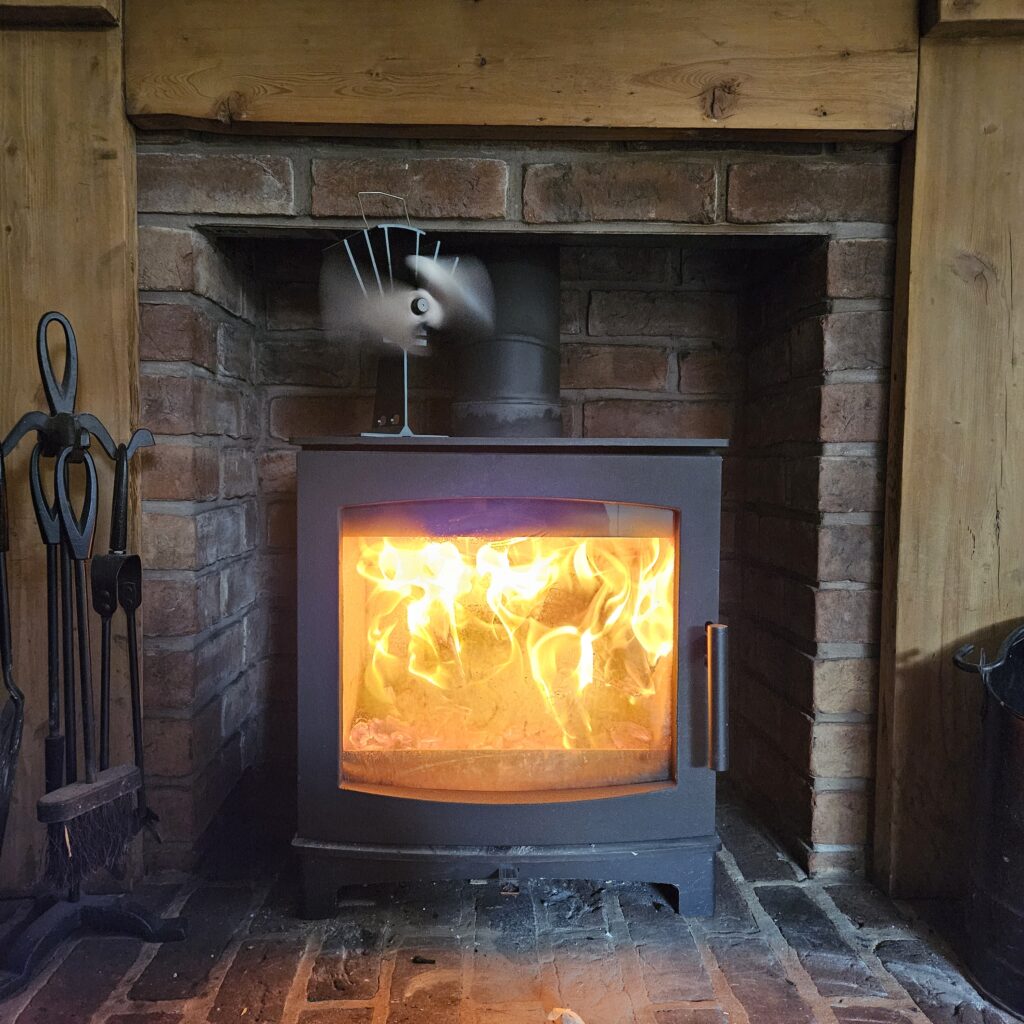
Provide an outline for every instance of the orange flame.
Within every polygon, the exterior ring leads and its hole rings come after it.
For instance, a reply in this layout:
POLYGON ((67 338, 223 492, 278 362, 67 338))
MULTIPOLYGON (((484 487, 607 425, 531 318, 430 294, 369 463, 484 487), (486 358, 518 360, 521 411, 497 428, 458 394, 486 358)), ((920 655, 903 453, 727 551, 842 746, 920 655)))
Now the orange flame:
POLYGON ((344 539, 345 615, 360 618, 366 648, 359 663, 361 682, 344 745, 348 750, 667 749, 671 734, 675 638, 675 553, 671 539, 646 537, 355 537, 344 539), (354 586, 352 571, 366 583, 354 586))

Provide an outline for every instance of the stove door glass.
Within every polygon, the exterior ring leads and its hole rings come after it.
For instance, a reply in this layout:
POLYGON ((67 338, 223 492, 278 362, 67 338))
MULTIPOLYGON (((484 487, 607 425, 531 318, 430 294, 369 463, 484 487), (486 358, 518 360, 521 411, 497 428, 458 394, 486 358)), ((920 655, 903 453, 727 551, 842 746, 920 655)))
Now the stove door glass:
POLYGON ((422 798, 459 799, 458 794, 524 794, 671 782, 674 773, 677 654, 677 515, 674 509, 574 499, 459 498, 344 507, 340 512, 340 786, 414 792, 422 798))

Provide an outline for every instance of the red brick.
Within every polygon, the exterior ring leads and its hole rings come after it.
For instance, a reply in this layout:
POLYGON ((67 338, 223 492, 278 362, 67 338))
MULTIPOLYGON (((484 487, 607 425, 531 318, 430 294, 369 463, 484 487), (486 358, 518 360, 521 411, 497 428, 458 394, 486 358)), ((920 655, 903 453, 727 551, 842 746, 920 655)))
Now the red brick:
POLYGON ((878 641, 880 605, 879 593, 874 590, 820 589, 814 593, 815 623, 814 639, 820 642, 846 642, 873 643, 878 641))
POLYGON ((190 574, 182 579, 147 579, 144 595, 144 622, 147 636, 183 636, 201 632, 218 619, 220 612, 220 594, 219 581, 216 574, 208 574, 198 578, 190 574))
POLYGON ((211 564, 224 558, 232 557, 254 548, 256 533, 256 508, 253 502, 237 503, 201 512, 196 516, 198 541, 206 564, 211 564))
POLYGON ((147 790, 154 811, 159 815, 163 832, 183 843, 192 843, 200 838, 241 774, 241 752, 240 739, 236 736, 217 752, 206 768, 197 775, 165 785, 162 779, 156 779, 147 790))
POLYGON ((766 515, 760 518, 755 550, 748 553, 769 564, 777 566, 813 580, 817 579, 818 567, 818 532, 816 524, 793 518, 766 515))
POLYGON ((281 1019, 292 982, 304 952, 304 943, 294 941, 257 941, 243 942, 222 983, 206 1019, 213 1024, 246 1020, 251 1024, 277 1024, 281 1019))
POLYGON ((653 391, 664 390, 666 386, 670 353, 663 349, 639 346, 582 344, 565 344, 561 350, 561 383, 563 388, 614 388, 653 391))
POLYGON ((868 792, 860 789, 854 790, 831 789, 813 791, 811 841, 815 843, 840 845, 866 842, 869 832, 869 818, 870 798, 868 792))
POLYGON ((295 214, 294 174, 291 160, 283 156, 236 154, 206 154, 167 153, 140 153, 137 160, 138 182, 138 209, 145 212, 245 214, 295 214))
POLYGON ((749 286, 753 262, 759 257, 744 249, 709 248, 701 239, 691 238, 681 251, 680 283, 686 290, 739 292, 749 286))
POLYGON ((855 723, 815 722, 811 748, 810 773, 819 778, 870 778, 873 774, 874 724, 869 722, 855 723))
POLYGON ((680 354, 679 359, 679 391, 685 394, 701 394, 734 395, 740 390, 742 379, 740 363, 734 354, 719 350, 699 350, 680 354))
POLYGON ((878 679, 878 661, 874 659, 847 659, 819 660, 814 663, 813 680, 813 696, 815 710, 825 713, 836 714, 858 713, 873 714, 876 706, 878 679))
POLYGON ((240 322, 224 322, 219 325, 217 332, 217 368, 220 373, 248 381, 252 380, 253 347, 254 335, 253 329, 250 325, 240 322))
POLYGON ((561 281, 622 282, 641 282, 647 284, 674 284, 679 274, 679 250, 675 248, 634 244, 626 245, 588 245, 562 246, 559 251, 561 281))
POLYGON ((213 378, 196 376, 171 376, 144 371, 140 378, 141 420, 156 433, 184 435, 188 434, 239 437, 250 436, 254 428, 255 402, 253 396, 213 378))
MULTIPOLYGON (((316 159, 312 160, 312 212, 314 216, 360 216, 357 193, 369 188, 406 197, 410 216, 418 218, 497 219, 506 216, 508 168, 502 160, 469 158, 395 158, 316 159)), ((395 204, 369 196, 364 202, 367 216, 398 216, 395 204)))
POLYGON ((880 458, 843 456, 821 458, 819 486, 820 490, 819 507, 824 512, 879 511, 884 507, 884 461, 880 458))
POLYGON ((294 501, 276 501, 266 505, 266 529, 265 542, 269 548, 281 548, 294 550, 296 545, 296 507, 294 501))
POLYGON ((790 377, 790 356, 788 340, 784 335, 768 338, 748 351, 746 358, 746 379, 749 392, 758 392, 787 381, 790 377))
POLYGON ((816 441, 820 439, 821 388, 802 388, 798 390, 775 395, 763 396, 746 403, 743 408, 745 436, 751 446, 771 445, 787 441, 816 441))
POLYGON ((675 437, 726 438, 731 434, 733 410, 731 403, 710 401, 698 402, 615 399, 586 402, 584 409, 584 437, 675 437))
POLYGON ((215 699, 189 717, 181 718, 148 717, 146 725, 145 738, 146 768, 152 775, 170 778, 188 776, 205 768, 216 754, 221 743, 221 702, 215 699))
MULTIPOLYGON (((147 718, 151 709, 184 707, 190 704, 194 698, 197 686, 195 650, 158 647, 152 643, 145 643, 144 648, 144 675, 146 690, 147 718)), ((145 619, 142 625, 146 628, 145 619)))
POLYGON ((563 400, 561 404, 562 436, 567 437, 577 438, 582 436, 583 407, 581 403, 570 402, 563 400))
POLYGON ((198 548, 195 516, 156 512, 145 510, 142 517, 142 561, 149 569, 197 569, 203 567, 198 548))
POLYGON ((292 449, 277 449, 261 453, 259 459, 259 488, 262 493, 294 493, 296 485, 296 451, 292 449))
POLYGON ((832 241, 829 245, 828 255, 827 288, 829 297, 846 298, 864 298, 887 297, 892 295, 895 257, 895 242, 885 239, 844 239, 832 241))
POLYGON ((828 314, 823 317, 812 317, 802 322, 793 332, 790 343, 793 372, 797 374, 817 373, 851 369, 876 369, 888 366, 891 343, 891 314, 884 311, 853 311, 828 314))
POLYGON ((871 383, 849 383, 825 385, 821 390, 821 420, 820 439, 825 442, 881 441, 886 438, 888 413, 888 388, 884 382, 871 383))
MULTIPOLYGON (((866 850, 864 846, 836 849, 825 846, 821 849, 813 847, 807 850, 805 868, 812 877, 826 878, 830 876, 864 876, 866 869, 866 850)), ((844 1024, 851 1019, 840 1007, 837 1011, 837 1019, 844 1024)), ((859 1009, 852 1013, 863 1013, 859 1009)))
POLYGON ((321 322, 318 286, 315 280, 311 282, 292 282, 279 285, 269 290, 266 296, 266 307, 267 327, 272 330, 319 330, 322 326, 321 322))
MULTIPOLYGON (((140 944, 137 940, 120 937, 79 941, 16 1017, 25 1024, 74 1024, 91 1020, 100 1010, 139 955, 140 944)), ((9 1002, 4 1014, 5 1020, 13 1024, 15 1011, 9 1002)))
POLYGON ((875 582, 880 575, 881 545, 880 527, 873 525, 845 524, 824 526, 819 529, 818 535, 816 575, 819 580, 831 581, 875 582))
MULTIPOLYGON (((298 338, 290 335, 278 336, 271 335, 263 338, 259 346, 257 358, 259 382, 263 384, 291 384, 315 387, 346 387, 355 383, 359 372, 359 345, 335 341, 326 337, 298 338)), ((421 366, 432 369, 433 359, 415 359, 410 369, 410 386, 414 388, 423 387, 418 372, 421 366)))
POLYGON ((148 708, 180 709, 207 698, 238 675, 244 668, 247 658, 246 635, 246 621, 239 621, 202 638, 198 645, 190 648, 170 647, 147 643, 145 650, 146 704, 148 708))
POLYGON ((896 168, 893 164, 773 160, 733 164, 728 173, 728 220, 739 223, 853 221, 892 222, 896 213, 896 168))
POLYGON ((865 456, 829 456, 822 458, 805 458, 792 461, 789 467, 789 500, 794 507, 825 512, 881 511, 884 494, 884 465, 880 458, 865 456))
POLYGON ((142 303, 140 307, 140 359, 156 361, 185 361, 210 370, 215 369, 217 362, 216 342, 217 326, 204 312, 184 303, 162 304, 142 303))
POLYGON ((716 173, 714 164, 708 161, 688 161, 634 157, 626 160, 539 164, 528 165, 524 170, 523 199, 523 219, 529 223, 574 223, 594 221, 664 221, 705 224, 715 219, 716 173))
POLYGON ((203 244, 201 238, 188 229, 142 225, 138 232, 139 254, 139 290, 180 291, 193 291, 195 287, 195 269, 194 248, 203 244))
POLYGON ((188 514, 145 512, 143 519, 143 540, 144 562, 150 569, 177 569, 200 570, 222 559, 240 554, 252 547, 255 534, 255 509, 251 503, 236 503, 231 505, 199 511, 188 514))
POLYGON ((222 449, 220 453, 220 492, 222 497, 229 498, 250 496, 256 493, 257 456, 251 448, 230 447, 222 449))
POLYGON ((189 229, 142 225, 139 229, 139 288, 143 291, 172 291, 191 292, 208 298, 235 315, 252 318, 241 270, 228 255, 200 233, 189 229))
POLYGON ((888 368, 891 347, 892 325, 891 313, 883 311, 832 313, 825 317, 824 328, 824 366, 825 370, 888 368))
POLYGON ((772 740, 778 750, 793 766, 806 773, 808 767, 815 721, 807 714, 792 705, 770 687, 757 680, 751 678, 745 681, 744 695, 741 714, 756 725, 757 729, 772 740))
POLYGON ((369 428, 372 423, 373 399, 369 397, 355 397, 308 395, 290 395, 273 398, 270 408, 270 431, 276 437, 287 440, 292 438, 326 436, 354 435, 369 428))
POLYGON ((253 603, 257 594, 257 581, 253 559, 249 558, 242 558, 230 564, 220 571, 219 579, 220 616, 224 618, 235 615, 240 611, 253 603))
POLYGON ((736 335, 736 314, 734 298, 723 294, 701 294, 680 292, 601 291, 592 293, 589 316, 589 334, 594 335, 619 336, 662 336, 707 339, 733 343, 736 335))
POLYGON ((218 492, 218 456, 215 447, 199 445, 181 445, 164 442, 142 451, 142 497, 148 499, 203 501, 215 497, 218 492))
POLYGON ((578 290, 562 289, 560 299, 560 333, 573 335, 582 334, 585 328, 587 301, 587 293, 578 290))

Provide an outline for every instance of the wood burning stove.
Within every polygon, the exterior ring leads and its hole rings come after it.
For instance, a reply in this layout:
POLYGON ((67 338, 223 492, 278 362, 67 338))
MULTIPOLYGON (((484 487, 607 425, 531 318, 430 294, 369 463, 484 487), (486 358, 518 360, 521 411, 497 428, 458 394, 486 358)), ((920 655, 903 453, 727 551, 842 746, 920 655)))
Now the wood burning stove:
POLYGON ((298 648, 299 712, 298 850, 302 860, 304 911, 311 918, 329 915, 342 884, 419 878, 560 877, 650 881, 675 886, 682 911, 703 915, 713 911, 715 771, 727 760, 723 627, 717 627, 721 470, 720 441, 365 438, 304 442, 298 461, 298 648))

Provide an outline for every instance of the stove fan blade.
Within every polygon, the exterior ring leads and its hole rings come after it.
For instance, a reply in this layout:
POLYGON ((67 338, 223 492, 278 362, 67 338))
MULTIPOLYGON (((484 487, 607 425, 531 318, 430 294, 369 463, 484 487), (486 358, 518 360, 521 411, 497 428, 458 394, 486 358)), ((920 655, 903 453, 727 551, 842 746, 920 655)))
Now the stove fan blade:
POLYGON ((408 421, 408 355, 430 355, 436 342, 490 337, 494 329, 494 293, 487 270, 479 260, 469 256, 441 258, 441 240, 434 241, 431 252, 425 231, 411 226, 388 223, 360 231, 325 250, 320 275, 321 315, 324 329, 333 341, 388 349, 391 345, 401 350, 403 358, 403 419, 400 435, 412 436, 408 421))

